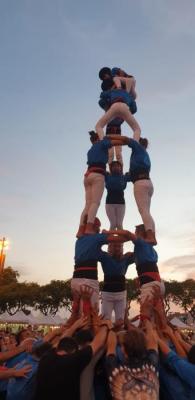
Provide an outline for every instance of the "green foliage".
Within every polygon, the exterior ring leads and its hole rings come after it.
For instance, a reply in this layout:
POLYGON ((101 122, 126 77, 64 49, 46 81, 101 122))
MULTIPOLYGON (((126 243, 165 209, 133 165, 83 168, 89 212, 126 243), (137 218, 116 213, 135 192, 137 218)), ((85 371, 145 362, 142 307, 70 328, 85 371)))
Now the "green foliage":
MULTIPOLYGON (((65 281, 59 280, 53 280, 48 284, 40 286, 36 283, 30 282, 18 282, 19 275, 18 272, 9 267, 0 274, 0 314, 7 311, 10 315, 14 315, 16 312, 21 310, 26 313, 32 308, 38 309, 46 315, 49 314, 55 315, 60 308, 64 308, 71 309, 71 303, 72 299, 71 294, 70 280, 65 281)), ((166 313, 168 313, 172 304, 180 306, 185 312, 189 312, 195 320, 195 280, 189 279, 182 282, 179 282, 174 280, 165 282, 166 291, 164 300, 166 313)), ((130 308, 132 301, 139 301, 139 290, 136 285, 136 280, 129 279, 127 282, 127 290, 128 308, 130 308)), ((102 285, 100 281, 100 289, 102 285)))

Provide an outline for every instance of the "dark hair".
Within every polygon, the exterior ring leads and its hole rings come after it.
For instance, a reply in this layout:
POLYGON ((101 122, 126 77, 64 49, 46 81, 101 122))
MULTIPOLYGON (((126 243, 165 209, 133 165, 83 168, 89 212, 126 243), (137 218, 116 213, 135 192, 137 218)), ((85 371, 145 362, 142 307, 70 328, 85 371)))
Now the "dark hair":
POLYGON ((195 345, 192 345, 191 349, 190 350, 187 355, 187 358, 190 363, 195 364, 195 345))
POLYGON ((139 141, 140 145, 144 147, 146 150, 148 146, 148 140, 149 139, 140 137, 139 141))
POLYGON ((66 337, 62 339, 61 339, 58 345, 57 350, 58 351, 62 350, 69 354, 74 352, 78 350, 78 346, 76 341, 72 338, 70 337, 66 337))
POLYGON ((35 347, 33 351, 33 354, 40 359, 41 358, 49 351, 52 349, 52 345, 50 343, 46 342, 41 344, 40 345, 35 347))
POLYGON ((117 165, 121 167, 122 169, 122 166, 120 162, 118 161, 112 161, 110 164, 110 169, 111 171, 113 167, 117 165))
POLYGON ((124 336, 123 346, 124 346, 126 352, 129 359, 134 358, 141 358, 145 355, 146 351, 146 341, 144 333, 139 329, 137 328, 134 330, 132 330, 126 333, 124 336))
POLYGON ((88 132, 90 136, 90 141, 93 143, 99 139, 99 138, 98 134, 94 131, 90 131, 88 132))
POLYGON ((75 333, 74 338, 79 346, 83 346, 92 341, 94 336, 93 335, 90 329, 82 329, 75 333))
POLYGON ((110 90, 114 84, 113 78, 108 78, 104 80, 101 85, 101 89, 104 91, 110 90))
POLYGON ((20 330, 17 334, 16 337, 17 344, 21 344, 20 343, 23 339, 23 333, 26 333, 27 330, 25 329, 20 330))
POLYGON ((108 67, 104 67, 102 68, 101 68, 99 72, 99 76, 100 80, 104 80, 105 73, 106 74, 110 75, 111 78, 112 76, 111 69, 108 67))

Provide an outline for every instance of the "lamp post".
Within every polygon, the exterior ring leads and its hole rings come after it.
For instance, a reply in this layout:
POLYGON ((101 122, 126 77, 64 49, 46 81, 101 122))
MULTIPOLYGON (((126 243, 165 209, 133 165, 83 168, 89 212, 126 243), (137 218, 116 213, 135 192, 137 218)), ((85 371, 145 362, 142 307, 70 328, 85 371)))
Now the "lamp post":
POLYGON ((4 236, 3 239, 0 239, 0 273, 3 272, 5 260, 6 255, 4 251, 8 246, 8 242, 4 236))

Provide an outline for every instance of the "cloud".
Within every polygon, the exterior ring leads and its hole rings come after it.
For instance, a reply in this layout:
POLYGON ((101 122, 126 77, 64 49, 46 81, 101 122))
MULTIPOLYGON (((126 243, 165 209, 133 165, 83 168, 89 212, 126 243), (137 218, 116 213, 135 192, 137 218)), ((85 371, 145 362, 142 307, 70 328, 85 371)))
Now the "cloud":
POLYGON ((150 21, 153 26, 157 28, 157 30, 164 34, 166 36, 180 36, 182 35, 195 36, 194 13, 195 15, 195 4, 193 0, 188 0, 187 4, 182 0, 172 0, 171 2, 168 0, 156 0, 158 1, 150 0, 142 0, 141 3, 144 14, 150 21))
POLYGON ((194 266, 195 268, 195 254, 191 254, 193 255, 186 255, 174 257, 167 260, 161 264, 161 269, 167 274, 169 271, 169 274, 178 274, 183 273, 181 274, 185 276, 185 279, 189 279, 192 275, 195 279, 194 266))

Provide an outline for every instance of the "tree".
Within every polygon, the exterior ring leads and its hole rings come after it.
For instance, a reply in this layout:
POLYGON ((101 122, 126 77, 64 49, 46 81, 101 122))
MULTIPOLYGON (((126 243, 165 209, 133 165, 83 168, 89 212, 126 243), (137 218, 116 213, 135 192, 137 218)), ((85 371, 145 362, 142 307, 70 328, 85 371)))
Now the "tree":
POLYGON ((59 309, 60 308, 64 307, 70 310, 71 308, 71 295, 70 280, 65 281, 57 280, 52 280, 49 284, 42 286, 39 295, 38 301, 35 309, 39 309, 44 315, 46 315, 50 314, 55 315, 59 309))

